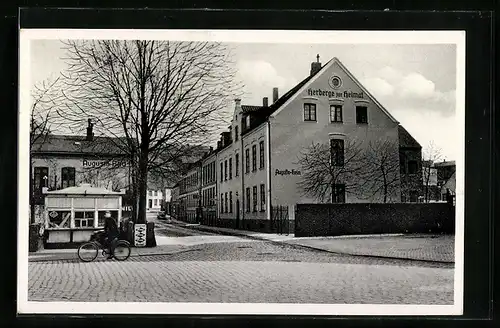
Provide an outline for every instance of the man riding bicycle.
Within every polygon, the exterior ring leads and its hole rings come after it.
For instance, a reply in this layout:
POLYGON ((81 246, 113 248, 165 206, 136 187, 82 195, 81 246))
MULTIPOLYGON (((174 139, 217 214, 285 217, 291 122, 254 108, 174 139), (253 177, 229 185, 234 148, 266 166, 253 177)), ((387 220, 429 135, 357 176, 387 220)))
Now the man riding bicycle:
POLYGON ((108 259, 112 259, 114 255, 114 250, 116 242, 118 239, 119 235, 119 231, 118 226, 116 220, 112 218, 111 214, 108 210, 105 214, 104 231, 105 237, 104 242, 105 240, 105 244, 108 248, 108 252, 109 254, 107 258, 108 259))

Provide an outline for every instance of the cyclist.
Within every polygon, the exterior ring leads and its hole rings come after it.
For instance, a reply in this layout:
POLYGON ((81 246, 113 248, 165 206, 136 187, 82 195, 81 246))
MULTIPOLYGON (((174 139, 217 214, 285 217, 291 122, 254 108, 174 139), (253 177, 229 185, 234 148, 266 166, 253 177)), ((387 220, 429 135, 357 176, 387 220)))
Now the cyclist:
POLYGON ((104 227, 105 239, 105 243, 108 248, 109 252, 107 259, 112 259, 114 255, 114 246, 119 236, 119 231, 118 226, 116 220, 112 217, 110 212, 106 210, 105 217, 104 227))

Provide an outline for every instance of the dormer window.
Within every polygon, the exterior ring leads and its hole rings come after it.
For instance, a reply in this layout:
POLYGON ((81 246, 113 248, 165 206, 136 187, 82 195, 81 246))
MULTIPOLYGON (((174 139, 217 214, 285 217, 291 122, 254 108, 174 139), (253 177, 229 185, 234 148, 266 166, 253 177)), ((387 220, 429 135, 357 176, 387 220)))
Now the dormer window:
POLYGON ((250 115, 247 115, 246 118, 246 125, 247 129, 250 128, 250 115))

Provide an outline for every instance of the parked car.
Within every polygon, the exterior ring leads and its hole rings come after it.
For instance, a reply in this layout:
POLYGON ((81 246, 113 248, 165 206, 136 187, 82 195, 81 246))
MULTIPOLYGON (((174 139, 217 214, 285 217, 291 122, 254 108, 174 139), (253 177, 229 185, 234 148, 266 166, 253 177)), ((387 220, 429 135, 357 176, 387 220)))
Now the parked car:
POLYGON ((166 218, 166 215, 164 211, 160 211, 159 213, 158 211, 157 218, 163 220, 167 219, 166 218))

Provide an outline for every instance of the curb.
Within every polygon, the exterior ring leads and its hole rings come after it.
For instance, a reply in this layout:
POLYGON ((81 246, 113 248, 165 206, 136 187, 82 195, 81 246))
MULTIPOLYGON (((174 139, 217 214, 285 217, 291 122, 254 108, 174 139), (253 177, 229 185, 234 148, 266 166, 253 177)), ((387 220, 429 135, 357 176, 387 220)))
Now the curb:
MULTIPOLYGON (((199 225, 197 226, 186 226, 187 229, 199 230, 208 232, 212 232, 216 231, 222 235, 227 235, 234 236, 243 237, 255 240, 266 241, 281 246, 286 245, 295 248, 299 248, 312 250, 322 252, 333 254, 341 256, 354 256, 368 258, 375 258, 392 260, 399 261, 407 261, 423 263, 430 263, 439 264, 454 265, 456 262, 433 260, 417 259, 397 257, 384 256, 376 255, 356 254, 344 252, 338 252, 327 250, 320 248, 312 246, 298 244, 294 244, 283 241, 277 241, 254 236, 241 233, 224 231, 219 231, 215 229, 210 229, 199 225)), ((376 236, 382 236, 381 234, 376 236)))
MULTIPOLYGON (((134 258, 150 256, 157 256, 174 255, 182 253, 190 252, 194 251, 198 251, 201 249, 188 249, 186 250, 182 250, 175 252, 164 252, 158 253, 142 254, 138 254, 130 255, 130 258, 134 257, 134 258)), ((34 258, 32 259, 28 259, 28 262, 44 262, 65 261, 76 261, 80 262, 80 261, 77 256, 76 258, 73 257, 69 258, 42 258, 38 259, 34 258)), ((89 262, 87 263, 91 263, 93 262, 89 262)))

